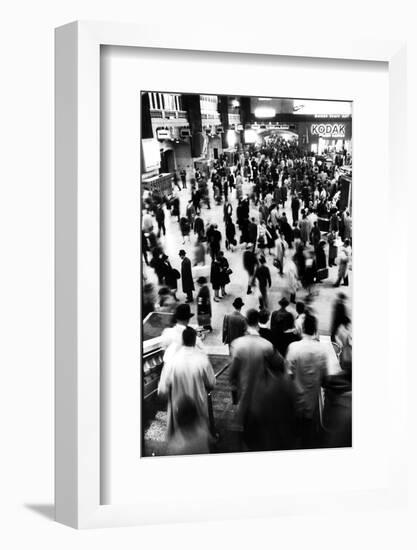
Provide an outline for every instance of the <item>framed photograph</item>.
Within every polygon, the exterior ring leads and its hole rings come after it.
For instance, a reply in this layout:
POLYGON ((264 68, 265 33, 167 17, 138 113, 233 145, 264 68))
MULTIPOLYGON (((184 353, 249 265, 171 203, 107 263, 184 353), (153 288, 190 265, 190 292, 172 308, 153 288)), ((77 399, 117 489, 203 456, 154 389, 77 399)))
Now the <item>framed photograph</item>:
POLYGON ((397 204, 405 188, 404 43, 373 40, 332 45, 258 33, 251 43, 230 32, 221 34, 215 44, 203 33, 173 36, 167 29, 105 23, 73 23, 56 29, 56 520, 77 528, 159 522, 254 517, 332 509, 336 506, 346 511, 403 506, 406 500, 405 437, 406 404, 405 303, 406 275, 396 241, 406 222, 397 204), (390 219, 395 232, 375 233, 375 211, 379 220, 390 219))

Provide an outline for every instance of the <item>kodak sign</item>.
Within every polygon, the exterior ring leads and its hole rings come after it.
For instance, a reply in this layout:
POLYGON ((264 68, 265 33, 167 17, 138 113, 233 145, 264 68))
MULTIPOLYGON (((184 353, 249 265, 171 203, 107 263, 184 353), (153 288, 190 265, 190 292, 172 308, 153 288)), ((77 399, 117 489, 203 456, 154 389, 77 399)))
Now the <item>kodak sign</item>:
POLYGON ((317 123, 311 125, 311 130, 310 128, 311 135, 316 135, 320 137, 327 138, 345 138, 345 123, 321 123, 315 124, 317 123))

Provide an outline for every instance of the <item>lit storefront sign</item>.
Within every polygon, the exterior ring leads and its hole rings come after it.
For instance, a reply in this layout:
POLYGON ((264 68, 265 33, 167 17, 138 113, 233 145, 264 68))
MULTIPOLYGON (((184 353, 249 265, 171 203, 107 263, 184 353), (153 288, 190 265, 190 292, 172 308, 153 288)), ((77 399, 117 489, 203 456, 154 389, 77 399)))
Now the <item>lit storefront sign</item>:
POLYGON ((346 132, 346 128, 345 123, 320 123, 316 124, 312 124, 310 130, 311 136, 318 136, 322 138, 345 138, 346 132))
POLYGON ((171 133, 169 130, 165 129, 158 129, 156 133, 157 135, 157 139, 160 140, 170 139, 171 137, 171 133))

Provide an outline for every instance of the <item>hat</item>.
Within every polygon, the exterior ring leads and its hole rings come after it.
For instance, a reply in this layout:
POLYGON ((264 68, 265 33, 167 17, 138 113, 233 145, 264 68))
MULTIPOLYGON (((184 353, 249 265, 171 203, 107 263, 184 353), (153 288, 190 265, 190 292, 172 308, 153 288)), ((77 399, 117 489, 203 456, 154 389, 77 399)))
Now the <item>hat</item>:
POLYGON ((282 299, 278 301, 280 302, 278 302, 280 306, 284 308, 288 306, 289 305, 289 301, 288 300, 285 296, 281 298, 282 299))
POLYGON ((237 297, 233 302, 233 307, 237 308, 241 308, 244 304, 244 303, 240 297, 237 297))
POLYGON ((201 285, 207 283, 207 279, 208 278, 201 276, 197 279, 197 283, 201 285))
POLYGON ((179 256, 184 255, 186 255, 186 253, 184 249, 181 249, 179 252, 179 256))
POLYGON ((175 314, 175 319, 177 320, 184 321, 189 319, 195 314, 192 314, 190 310, 190 306, 187 304, 180 304, 179 306, 178 304, 175 314))

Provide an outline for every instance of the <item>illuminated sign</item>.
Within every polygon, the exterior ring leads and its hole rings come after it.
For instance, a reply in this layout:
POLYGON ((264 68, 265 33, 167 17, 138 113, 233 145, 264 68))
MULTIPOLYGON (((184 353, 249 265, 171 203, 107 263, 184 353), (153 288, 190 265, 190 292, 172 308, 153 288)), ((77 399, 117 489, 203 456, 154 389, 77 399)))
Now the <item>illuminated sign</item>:
POLYGON ((312 124, 310 129, 311 135, 316 135, 323 138, 345 138, 345 123, 335 123, 333 124, 329 123, 323 124, 325 123, 319 123, 317 124, 312 124))
POLYGON ((170 139, 171 136, 169 130, 165 129, 157 129, 157 139, 159 140, 170 139))

